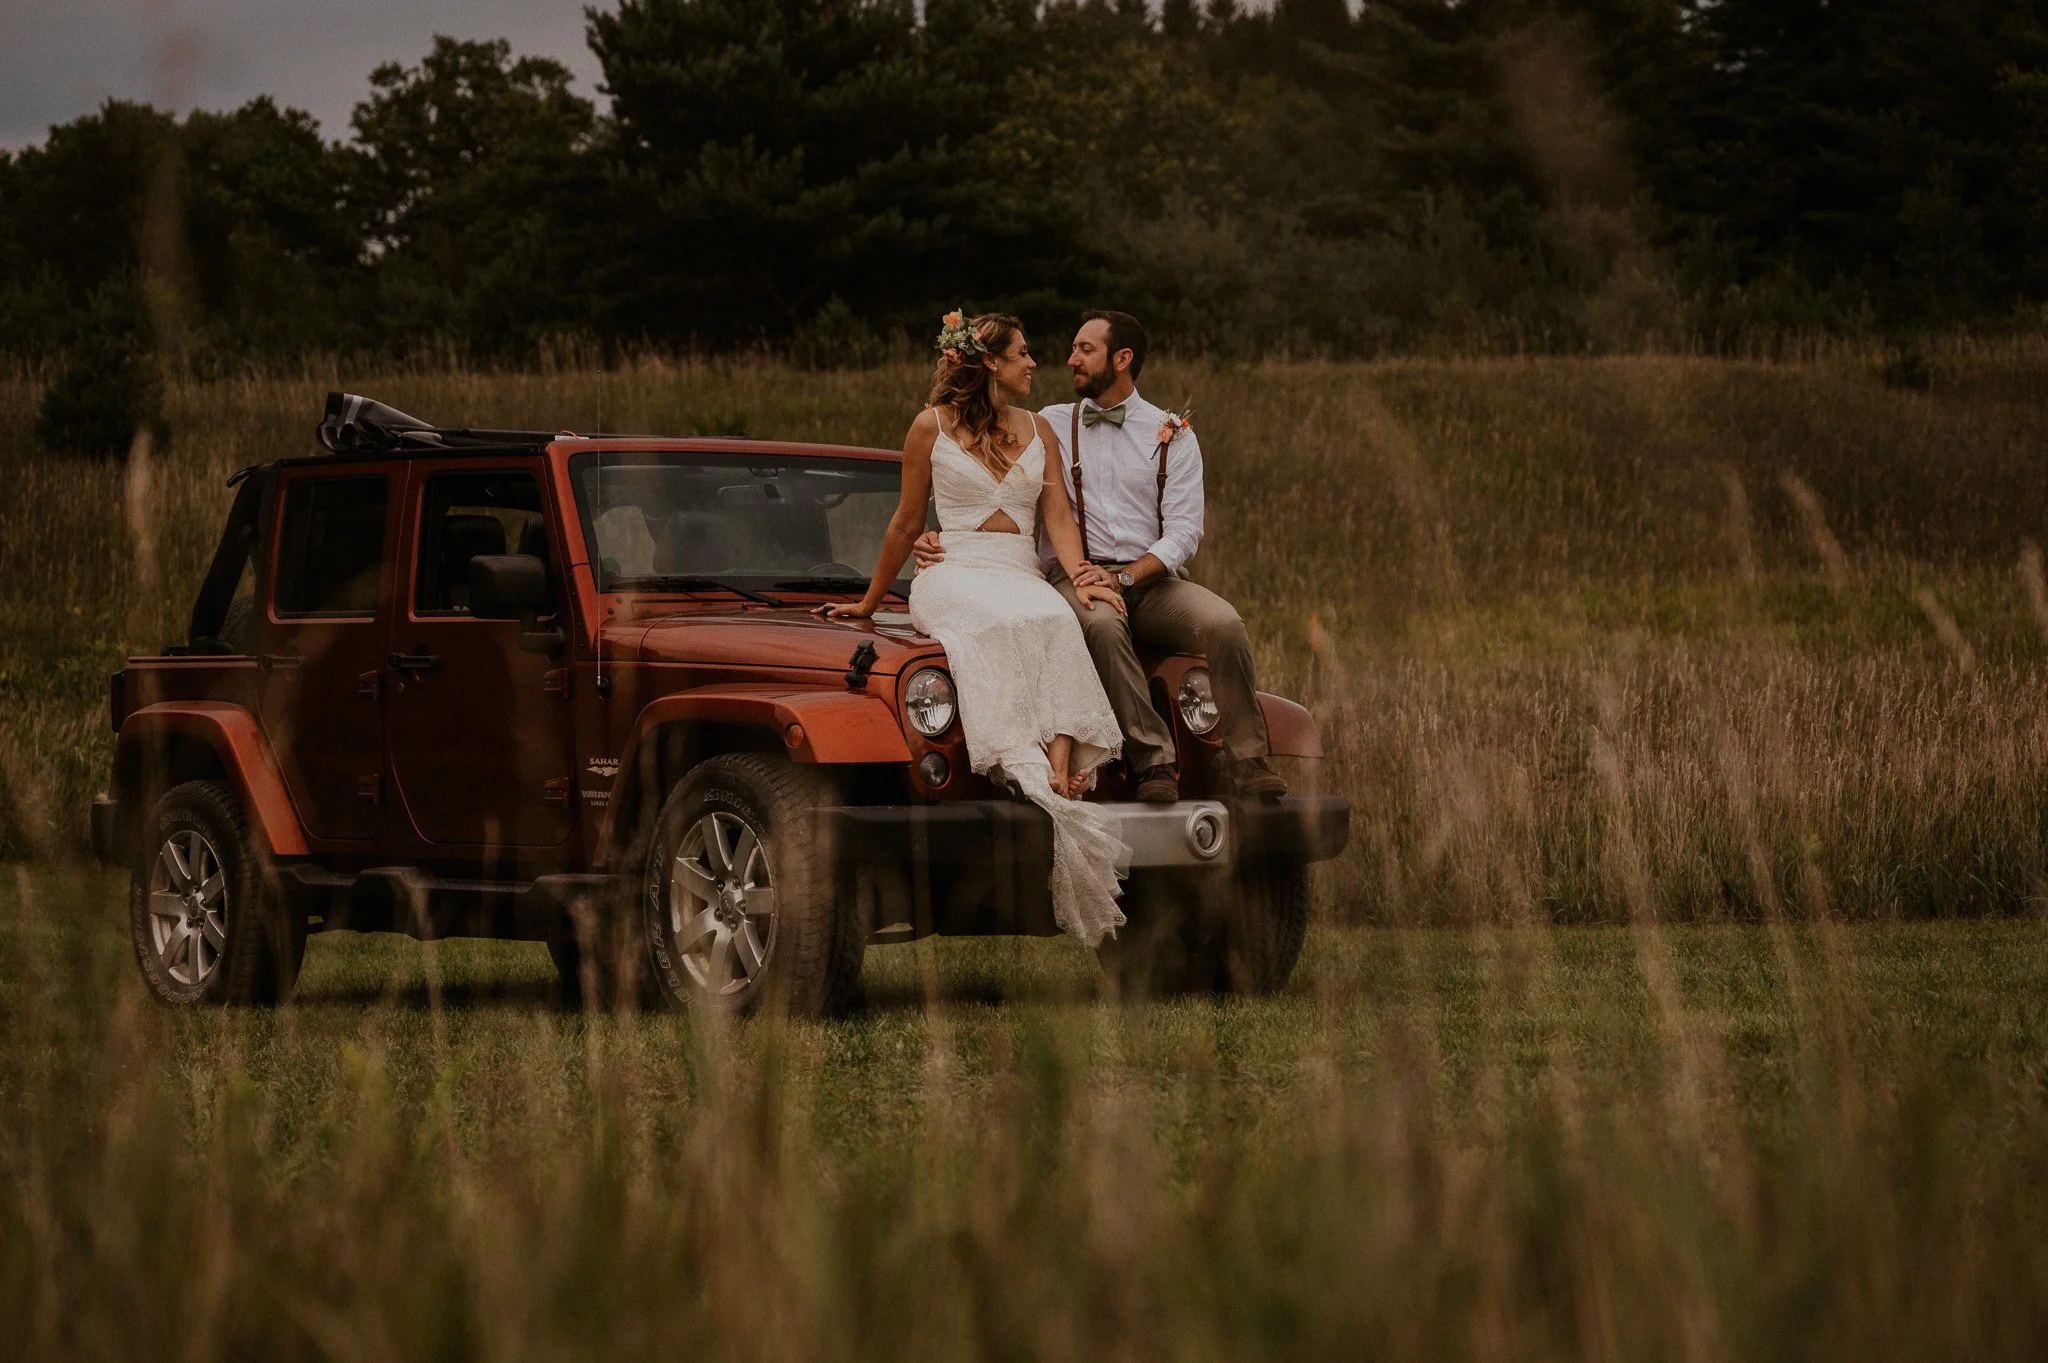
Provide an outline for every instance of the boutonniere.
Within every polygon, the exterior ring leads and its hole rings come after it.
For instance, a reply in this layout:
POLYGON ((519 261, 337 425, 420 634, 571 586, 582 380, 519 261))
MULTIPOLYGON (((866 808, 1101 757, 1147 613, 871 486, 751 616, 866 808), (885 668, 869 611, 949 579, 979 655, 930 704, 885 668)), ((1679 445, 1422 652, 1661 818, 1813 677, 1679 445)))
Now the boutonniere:
POLYGON ((1181 432, 1191 429, 1193 410, 1191 400, 1178 411, 1169 411, 1159 427, 1156 443, 1162 445, 1170 444, 1181 432))

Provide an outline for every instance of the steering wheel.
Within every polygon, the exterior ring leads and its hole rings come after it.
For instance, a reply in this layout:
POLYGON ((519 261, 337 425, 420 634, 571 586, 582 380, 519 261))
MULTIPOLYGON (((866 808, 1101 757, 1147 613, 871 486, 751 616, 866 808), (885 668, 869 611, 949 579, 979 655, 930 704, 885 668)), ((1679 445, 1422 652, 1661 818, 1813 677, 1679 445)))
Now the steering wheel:
POLYGON ((836 576, 847 575, 864 578, 866 574, 860 569, 852 565, 834 560, 813 566, 805 571, 804 576, 836 576))

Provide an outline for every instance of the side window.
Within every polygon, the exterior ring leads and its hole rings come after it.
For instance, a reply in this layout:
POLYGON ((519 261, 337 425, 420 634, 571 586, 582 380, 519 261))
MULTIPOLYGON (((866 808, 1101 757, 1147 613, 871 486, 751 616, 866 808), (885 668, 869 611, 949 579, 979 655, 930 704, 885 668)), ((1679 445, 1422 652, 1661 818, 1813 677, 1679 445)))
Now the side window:
POLYGON ((331 616, 371 616, 377 612, 390 483, 383 475, 300 480, 287 486, 281 518, 274 604, 278 617, 331 616))
POLYGON ((439 474, 428 480, 422 510, 419 566, 414 605, 420 614, 460 614, 468 611, 470 561, 480 555, 529 554, 547 560, 549 552, 539 484, 533 473, 498 470, 439 474))

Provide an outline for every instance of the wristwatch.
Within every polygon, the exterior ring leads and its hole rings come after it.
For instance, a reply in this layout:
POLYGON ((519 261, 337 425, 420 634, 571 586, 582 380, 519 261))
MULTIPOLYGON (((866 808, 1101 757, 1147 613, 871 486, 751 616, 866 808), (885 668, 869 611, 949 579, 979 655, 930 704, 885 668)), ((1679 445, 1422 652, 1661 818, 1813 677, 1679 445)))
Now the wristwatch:
POLYGON ((1121 588, 1128 590, 1134 585, 1134 579, 1128 568, 1117 571, 1116 579, 1121 588))

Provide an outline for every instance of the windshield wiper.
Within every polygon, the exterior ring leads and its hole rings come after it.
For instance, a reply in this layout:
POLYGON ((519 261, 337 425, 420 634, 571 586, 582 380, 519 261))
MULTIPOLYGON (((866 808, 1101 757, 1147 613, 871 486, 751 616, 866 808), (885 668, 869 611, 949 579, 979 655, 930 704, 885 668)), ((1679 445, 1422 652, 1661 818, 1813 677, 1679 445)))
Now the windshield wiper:
MULTIPOLYGON (((840 576, 812 576, 777 581, 773 584, 776 589, 794 591, 832 591, 865 592, 869 584, 869 579, 840 576)), ((886 594, 907 600, 906 594, 891 587, 886 594)))
POLYGON ((783 607, 789 604, 770 595, 712 577, 655 575, 612 579, 609 585, 610 590, 670 591, 690 592, 694 591, 723 590, 747 599, 774 607, 783 607))

